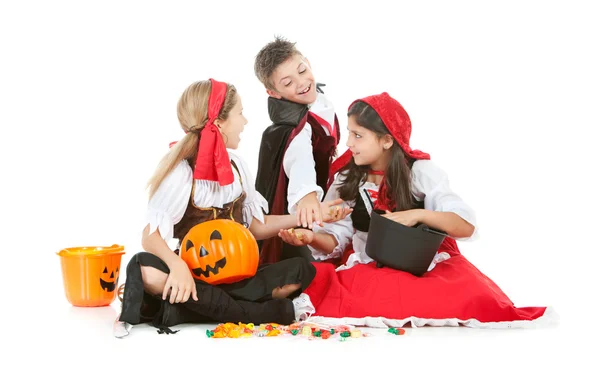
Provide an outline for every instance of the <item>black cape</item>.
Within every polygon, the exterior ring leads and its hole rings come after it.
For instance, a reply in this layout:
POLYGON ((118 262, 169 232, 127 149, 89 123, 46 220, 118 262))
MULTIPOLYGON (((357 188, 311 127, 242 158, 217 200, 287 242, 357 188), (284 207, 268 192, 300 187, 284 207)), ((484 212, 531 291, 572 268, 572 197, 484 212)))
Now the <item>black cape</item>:
MULTIPOLYGON (((290 142, 303 128, 305 124, 310 124, 312 128, 312 154, 316 164, 317 184, 326 192, 330 166, 336 150, 340 134, 336 115, 335 122, 336 138, 327 134, 318 122, 310 115, 308 106, 281 99, 269 97, 268 102, 269 117, 273 123, 263 131, 259 153, 258 168, 255 185, 257 191, 263 195, 269 204, 269 214, 276 215, 288 214, 287 188, 289 181, 283 170, 283 159, 290 142)), ((310 251, 307 247, 297 247, 284 244, 278 236, 258 243, 261 250, 260 263, 272 263, 289 258, 299 256, 313 261, 310 251)))

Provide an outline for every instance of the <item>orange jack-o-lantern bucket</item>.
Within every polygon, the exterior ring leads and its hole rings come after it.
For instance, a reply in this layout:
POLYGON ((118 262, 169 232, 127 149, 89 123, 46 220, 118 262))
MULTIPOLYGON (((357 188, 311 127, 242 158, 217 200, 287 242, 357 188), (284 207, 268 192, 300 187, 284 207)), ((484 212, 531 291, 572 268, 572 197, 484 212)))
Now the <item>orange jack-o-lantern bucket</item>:
POLYGON ((201 223, 191 228, 181 243, 180 256, 186 263, 191 271, 194 278, 215 285, 236 282, 254 276, 257 271, 259 259, 259 253, 257 241, 250 231, 242 225, 232 220, 218 219, 201 223))
POLYGON ((121 257, 124 253, 124 246, 114 245, 106 247, 78 247, 66 248, 57 253, 60 257, 61 263, 64 287, 67 300, 74 306, 89 307, 108 306, 116 299, 118 280, 121 269, 121 257))

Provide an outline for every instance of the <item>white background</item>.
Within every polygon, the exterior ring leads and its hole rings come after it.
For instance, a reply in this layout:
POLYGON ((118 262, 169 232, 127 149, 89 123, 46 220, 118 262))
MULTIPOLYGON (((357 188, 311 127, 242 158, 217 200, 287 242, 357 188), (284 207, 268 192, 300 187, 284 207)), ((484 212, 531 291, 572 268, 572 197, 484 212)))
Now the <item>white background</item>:
MULTIPOLYGON (((522 354, 531 361, 572 362, 591 354, 585 332, 596 335, 598 283, 597 270, 598 225, 597 136, 599 97, 598 12, 591 1, 510 1, 394 2, 392 6, 379 0, 337 2, 316 1, 74 2, 3 2, 0 6, 0 138, 4 295, 3 318, 18 325, 12 351, 22 359, 36 359, 30 348, 44 349, 44 355, 65 352, 54 348, 61 339, 81 356, 104 368, 102 356, 95 360, 92 348, 139 359, 146 353, 176 361, 185 341, 149 333, 145 341, 115 340, 110 333, 114 310, 97 315, 72 308, 65 299, 57 250, 70 246, 122 244, 127 248, 121 267, 138 251, 147 197, 144 186, 170 143, 182 137, 176 115, 177 99, 190 82, 211 77, 237 85, 248 121, 239 150, 255 172, 261 131, 269 124, 266 92, 253 73, 254 55, 277 34, 297 42, 297 47, 311 62, 316 79, 328 85, 323 89, 336 106, 343 132, 340 154, 345 148, 346 107, 356 98, 387 91, 404 105, 413 122, 412 148, 427 152, 449 174, 451 186, 477 211, 481 240, 458 244, 464 254, 503 289, 517 306, 552 306, 561 317, 561 333, 544 340, 545 333, 517 336, 509 331, 488 336, 459 331, 447 340, 438 340, 440 333, 418 336, 422 341, 406 339, 403 344, 361 346, 368 357, 403 354, 402 360, 444 360, 445 354, 462 350, 456 366, 475 362, 502 365, 496 354, 512 363, 522 354)), ((214 345, 196 331, 187 338, 204 345, 240 351, 261 350, 261 357, 284 355, 297 362, 313 353, 277 343, 272 350, 245 344, 214 345)), ((336 352, 337 361, 351 357, 356 348, 336 352)), ((328 351, 315 343, 306 350, 328 351)), ((58 356, 55 362, 68 364, 67 356, 58 356)))

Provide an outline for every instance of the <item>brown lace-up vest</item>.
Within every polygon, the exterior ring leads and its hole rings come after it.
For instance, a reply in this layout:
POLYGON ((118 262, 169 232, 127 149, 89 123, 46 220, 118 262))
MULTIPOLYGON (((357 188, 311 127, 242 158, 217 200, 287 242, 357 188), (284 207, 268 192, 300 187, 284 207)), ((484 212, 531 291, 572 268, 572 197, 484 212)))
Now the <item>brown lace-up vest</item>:
MULTIPOLYGON (((187 208, 180 222, 174 226, 174 237, 181 241, 192 227, 203 222, 216 219, 230 219, 247 226, 243 219, 243 215, 242 208, 247 194, 242 189, 242 194, 237 198, 231 202, 224 204, 222 208, 216 207, 198 207, 194 204, 195 180, 193 180, 192 190, 187 208)), ((242 185, 241 175, 235 163, 232 160, 231 163, 238 174, 242 185)))

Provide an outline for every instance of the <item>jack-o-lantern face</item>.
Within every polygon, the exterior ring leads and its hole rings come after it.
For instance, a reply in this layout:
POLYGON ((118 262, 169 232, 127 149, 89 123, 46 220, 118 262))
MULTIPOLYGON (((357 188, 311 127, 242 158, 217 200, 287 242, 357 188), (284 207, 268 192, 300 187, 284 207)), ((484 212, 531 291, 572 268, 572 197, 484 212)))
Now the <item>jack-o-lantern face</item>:
POLYGON ((118 283, 119 271, 118 265, 114 271, 109 270, 109 268, 105 266, 100 278, 100 285, 102 290, 108 292, 113 292, 115 288, 118 283))
POLYGON ((232 220, 219 219, 201 223, 192 228, 183 239, 181 244, 180 255, 190 269, 194 278, 212 284, 233 283, 254 276, 258 267, 258 245, 255 238, 247 228, 232 220))
POLYGON ((74 247, 61 250, 58 254, 61 258, 61 266, 66 297, 75 306, 105 306, 111 304, 117 296, 117 288, 121 263, 121 257, 124 253, 124 246, 114 245, 107 247, 74 247))

